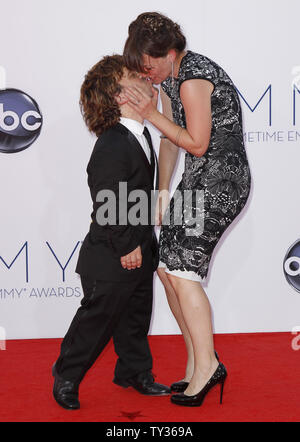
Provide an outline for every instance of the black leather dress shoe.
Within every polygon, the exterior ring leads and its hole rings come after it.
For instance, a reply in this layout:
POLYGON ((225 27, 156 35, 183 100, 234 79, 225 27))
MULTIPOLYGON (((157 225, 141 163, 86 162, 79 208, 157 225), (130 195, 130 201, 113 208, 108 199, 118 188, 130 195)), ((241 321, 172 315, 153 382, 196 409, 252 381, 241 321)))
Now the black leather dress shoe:
POLYGON ((78 398, 78 387, 75 383, 65 380, 56 372, 55 363, 52 368, 52 373, 54 377, 53 395, 57 403, 61 406, 66 409, 73 410, 80 408, 80 404, 78 398))
POLYGON ((113 381, 116 384, 125 388, 132 387, 142 394, 152 396, 160 396, 169 395, 171 392, 170 387, 154 382, 154 378, 151 372, 145 372, 139 374, 136 376, 125 380, 121 380, 115 377, 113 381))

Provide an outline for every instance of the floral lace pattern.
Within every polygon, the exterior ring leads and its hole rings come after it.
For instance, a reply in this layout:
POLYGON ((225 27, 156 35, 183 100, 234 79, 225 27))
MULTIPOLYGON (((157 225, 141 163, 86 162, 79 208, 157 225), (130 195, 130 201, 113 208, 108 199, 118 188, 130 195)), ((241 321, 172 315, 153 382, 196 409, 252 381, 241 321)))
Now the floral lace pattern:
MULTIPOLYGON (((204 279, 207 275, 213 251, 223 233, 245 206, 250 190, 251 177, 243 140, 242 115, 238 94, 232 81, 223 69, 210 59, 202 55, 188 51, 181 61, 178 78, 174 79, 168 78, 160 85, 171 101, 174 122, 182 127, 186 127, 184 108, 181 102, 179 92, 181 84, 185 81, 191 79, 207 79, 215 86, 211 96, 212 126, 210 143, 206 153, 200 158, 186 152, 184 173, 174 195, 171 200, 167 211, 169 218, 168 224, 163 222, 160 235, 160 260, 166 264, 169 270, 193 271, 204 279), (174 223, 174 211, 178 206, 178 197, 184 190, 203 191, 204 199, 204 227, 201 235, 187 236, 186 230, 192 224, 185 218, 181 225, 174 223)), ((194 213, 197 209, 195 198, 191 198, 188 213, 194 213)))

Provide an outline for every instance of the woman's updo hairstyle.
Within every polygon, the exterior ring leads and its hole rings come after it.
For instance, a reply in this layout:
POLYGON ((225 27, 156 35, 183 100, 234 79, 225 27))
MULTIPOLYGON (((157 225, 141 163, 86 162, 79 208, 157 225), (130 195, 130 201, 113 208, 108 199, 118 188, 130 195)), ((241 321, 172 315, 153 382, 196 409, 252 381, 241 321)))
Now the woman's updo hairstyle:
POLYGON ((186 44, 186 39, 181 30, 179 25, 160 13, 154 12, 147 12, 141 14, 129 25, 127 42, 126 40, 123 54, 126 67, 130 70, 140 72, 145 72, 143 66, 143 54, 146 54, 154 58, 165 57, 170 49, 174 49, 178 52, 184 51, 186 44))

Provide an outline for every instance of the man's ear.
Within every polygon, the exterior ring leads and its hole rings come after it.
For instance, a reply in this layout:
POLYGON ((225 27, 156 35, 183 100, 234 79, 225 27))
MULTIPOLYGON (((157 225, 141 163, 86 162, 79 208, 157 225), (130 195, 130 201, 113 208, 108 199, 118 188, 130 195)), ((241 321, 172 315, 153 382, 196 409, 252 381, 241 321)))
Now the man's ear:
POLYGON ((119 106, 123 105, 128 102, 128 98, 122 93, 122 91, 117 95, 115 95, 115 99, 117 102, 119 106))

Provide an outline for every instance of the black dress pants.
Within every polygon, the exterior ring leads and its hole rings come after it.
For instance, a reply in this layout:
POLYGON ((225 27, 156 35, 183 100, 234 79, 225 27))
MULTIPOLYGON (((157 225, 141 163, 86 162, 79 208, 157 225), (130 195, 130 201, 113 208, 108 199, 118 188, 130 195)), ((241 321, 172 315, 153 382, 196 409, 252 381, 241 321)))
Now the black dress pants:
POLYGON ((152 312, 153 290, 153 280, 152 276, 140 278, 133 282, 116 282, 96 280, 89 277, 81 276, 81 280, 84 296, 61 345, 61 352, 56 364, 57 373, 65 379, 77 383, 81 381, 87 371, 91 367, 112 337, 118 358, 115 369, 115 376, 123 380, 152 369, 152 357, 148 342, 148 334, 152 312))

